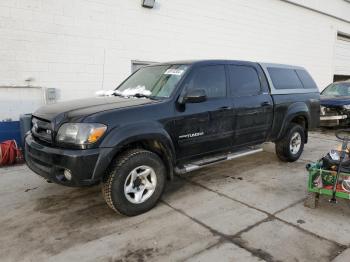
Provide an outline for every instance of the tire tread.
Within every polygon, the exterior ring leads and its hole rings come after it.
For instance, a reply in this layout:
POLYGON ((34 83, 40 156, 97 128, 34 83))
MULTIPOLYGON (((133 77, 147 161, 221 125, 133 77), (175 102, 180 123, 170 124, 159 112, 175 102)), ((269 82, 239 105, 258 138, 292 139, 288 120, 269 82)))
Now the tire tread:
POLYGON ((118 204, 116 200, 114 198, 114 202, 113 203, 112 196, 112 184, 115 177, 118 173, 119 168, 126 162, 133 157, 139 154, 141 154, 148 153, 153 154, 152 152, 142 149, 131 149, 124 152, 118 157, 116 159, 112 165, 109 168, 107 172, 108 174, 107 180, 102 182, 102 194, 107 204, 111 209, 120 214, 123 214, 115 207, 119 205, 118 204))
MULTIPOLYGON (((290 151, 289 150, 289 140, 290 130, 294 129, 295 127, 304 128, 300 125, 295 123, 291 123, 288 125, 288 129, 285 134, 280 140, 275 143, 275 146, 276 154, 279 159, 284 162, 292 162, 297 160, 292 158, 288 156, 290 151)), ((304 135, 302 135, 302 139, 304 140, 304 135)), ((304 141, 301 142, 304 143, 304 141)))
POLYGON ((126 162, 135 157, 141 154, 154 156, 155 154, 158 158, 158 155, 150 151, 140 148, 134 148, 136 149, 131 149, 127 150, 119 155, 114 161, 108 169, 107 172, 105 179, 102 182, 102 195, 106 202, 109 207, 116 212, 123 215, 123 212, 122 212, 118 210, 119 202, 118 204, 118 199, 112 199, 112 194, 113 182, 119 174, 119 170, 126 162))

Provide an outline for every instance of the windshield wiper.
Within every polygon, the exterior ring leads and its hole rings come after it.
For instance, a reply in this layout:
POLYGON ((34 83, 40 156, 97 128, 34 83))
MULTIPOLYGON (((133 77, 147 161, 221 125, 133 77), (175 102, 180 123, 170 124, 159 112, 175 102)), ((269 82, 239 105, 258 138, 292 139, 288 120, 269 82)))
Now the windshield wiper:
POLYGON ((116 92, 113 93, 114 96, 118 96, 122 97, 124 96, 116 92))

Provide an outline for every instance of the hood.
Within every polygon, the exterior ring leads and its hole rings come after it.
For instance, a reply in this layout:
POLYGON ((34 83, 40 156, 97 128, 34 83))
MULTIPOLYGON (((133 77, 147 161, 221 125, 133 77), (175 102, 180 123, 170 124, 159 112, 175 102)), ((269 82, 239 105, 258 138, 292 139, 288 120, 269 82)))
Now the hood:
POLYGON ((103 111, 123 108, 143 105, 148 104, 155 103, 158 101, 145 98, 138 98, 130 97, 132 98, 116 97, 95 97, 93 98, 82 99, 56 103, 57 104, 46 105, 39 108, 33 115, 50 121, 59 116, 60 119, 65 118, 72 118, 77 117, 86 116, 103 111))
POLYGON ((346 105, 350 105, 350 96, 325 96, 321 95, 320 98, 320 105, 328 107, 336 107, 346 105))

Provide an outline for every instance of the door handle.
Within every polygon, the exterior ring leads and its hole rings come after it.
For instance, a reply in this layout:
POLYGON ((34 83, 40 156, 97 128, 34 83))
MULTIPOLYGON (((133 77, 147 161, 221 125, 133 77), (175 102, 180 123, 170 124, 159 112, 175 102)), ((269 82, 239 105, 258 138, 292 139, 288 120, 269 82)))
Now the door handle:
POLYGON ((261 105, 263 107, 272 105, 270 103, 265 101, 266 102, 262 102, 261 105))
POLYGON ((222 107, 221 108, 220 106, 219 111, 223 111, 232 110, 233 108, 234 107, 224 106, 222 107))

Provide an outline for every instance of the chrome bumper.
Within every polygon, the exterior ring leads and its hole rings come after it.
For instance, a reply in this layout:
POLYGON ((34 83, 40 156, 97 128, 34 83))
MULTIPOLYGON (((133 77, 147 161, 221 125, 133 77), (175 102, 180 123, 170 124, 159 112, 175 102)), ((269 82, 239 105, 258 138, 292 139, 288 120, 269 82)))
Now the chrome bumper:
POLYGON ((347 117, 347 115, 338 115, 334 116, 320 116, 320 121, 323 121, 336 120, 346 119, 347 117))

